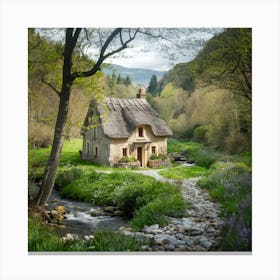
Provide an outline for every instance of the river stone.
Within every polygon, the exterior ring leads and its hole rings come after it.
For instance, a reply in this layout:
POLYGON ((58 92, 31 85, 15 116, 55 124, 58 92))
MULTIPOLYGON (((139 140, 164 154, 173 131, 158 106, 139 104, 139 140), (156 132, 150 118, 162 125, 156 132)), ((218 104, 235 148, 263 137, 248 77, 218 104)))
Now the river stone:
POLYGON ((171 251, 169 250, 173 251, 175 248, 176 247, 172 244, 166 244, 165 247, 165 249, 171 251))
POLYGON ((204 233, 204 230, 199 228, 195 228, 191 230, 190 233, 191 236, 195 236, 200 235, 204 233))
POLYGON ((59 205, 54 208, 57 212, 59 214, 65 214, 66 212, 66 210, 64 206, 61 206, 59 205))
POLYGON ((63 220, 64 218, 65 217, 61 214, 52 214, 52 218, 59 222, 63 220))
POLYGON ((183 239, 184 237, 185 236, 181 233, 178 233, 174 236, 179 239, 183 239))
POLYGON ((191 230, 193 227, 193 221, 192 223, 191 219, 187 218, 183 218, 182 220, 182 224, 185 230, 191 230))
POLYGON ((149 226, 145 226, 143 230, 145 231, 143 232, 150 233, 158 233, 156 232, 159 228, 159 225, 157 224, 156 224, 149 226))
POLYGON ((121 233, 126 236, 134 236, 134 233, 130 231, 124 230, 122 230, 121 233))
POLYGON ((170 235, 164 234, 156 234, 154 237, 155 241, 160 244, 165 243, 169 243, 175 246, 176 245, 181 242, 178 241, 180 240, 178 240, 174 237, 170 235))
POLYGON ((106 212, 113 213, 115 210, 116 209, 112 206, 106 206, 108 207, 104 207, 103 210, 106 212))
POLYGON ((97 217, 102 215, 102 212, 98 210, 92 210, 94 211, 90 211, 90 215, 93 217, 97 217))
POLYGON ((140 247, 142 251, 147 251, 149 248, 149 246, 147 245, 143 245, 140 247))
POLYGON ((190 247, 192 246, 194 242, 193 241, 192 239, 188 238, 185 240, 185 244, 190 247))
POLYGON ((208 216, 208 218, 212 219, 216 219, 217 218, 217 214, 215 213, 210 213, 206 216, 208 216))
POLYGON ((51 210, 50 213, 51 215, 55 215, 59 213, 55 210, 51 210))
POLYGON ((113 214, 115 216, 124 216, 125 214, 125 212, 121 210, 115 210, 113 214))

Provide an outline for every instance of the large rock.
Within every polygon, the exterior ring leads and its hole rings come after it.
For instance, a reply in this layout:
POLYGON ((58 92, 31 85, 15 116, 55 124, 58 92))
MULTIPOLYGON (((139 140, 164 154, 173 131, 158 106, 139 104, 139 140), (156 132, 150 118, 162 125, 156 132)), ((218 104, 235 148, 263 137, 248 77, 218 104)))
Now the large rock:
POLYGON ((190 231, 190 235, 192 236, 196 236, 200 235, 204 233, 204 230, 200 228, 194 228, 190 231))
POLYGON ((193 223, 191 219, 189 218, 183 218, 182 220, 182 224, 185 230, 187 230, 187 231, 192 229, 193 227, 193 223))
POLYGON ((62 215, 66 213, 66 208, 63 206, 59 205, 54 208, 57 212, 58 214, 62 214, 62 215))
POLYGON ((63 220, 64 218, 65 217, 61 214, 57 214, 59 213, 55 214, 52 214, 51 217, 57 221, 59 222, 63 220))
POLYGON ((102 216, 102 212, 98 210, 93 210, 95 211, 91 211, 90 214, 93 218, 94 217, 102 216))
POLYGON ((161 244, 165 243, 169 243, 175 246, 180 243, 182 243, 174 237, 170 235, 164 234, 156 234, 154 237, 156 243, 161 244))
POLYGON ((159 230, 159 225, 157 224, 155 224, 150 226, 145 226, 143 230, 144 230, 144 232, 152 234, 157 234, 163 231, 159 230))
POLYGON ((104 211, 110 213, 114 213, 115 209, 116 211, 115 207, 111 206, 107 206, 103 208, 104 211))
POLYGON ((115 210, 113 213, 114 216, 120 216, 121 217, 125 215, 125 212, 121 210, 115 210))

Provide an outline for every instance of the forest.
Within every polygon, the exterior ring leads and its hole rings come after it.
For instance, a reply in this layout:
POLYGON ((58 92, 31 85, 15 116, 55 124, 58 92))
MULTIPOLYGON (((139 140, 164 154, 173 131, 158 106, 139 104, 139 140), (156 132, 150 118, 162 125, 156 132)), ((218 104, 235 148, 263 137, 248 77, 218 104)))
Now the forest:
POLYGON ((60 74, 64 73, 63 56, 65 61, 65 46, 62 42, 53 40, 31 28, 28 32, 28 132, 29 238, 28 243, 29 251, 232 251, 251 251, 251 242, 252 227, 251 222, 252 152, 252 30, 247 28, 228 28, 217 33, 205 43, 193 61, 174 65, 159 81, 154 74, 147 88, 147 100, 158 114, 173 131, 173 136, 168 141, 168 155, 177 154, 189 160, 190 164, 182 165, 172 161, 172 167, 149 170, 131 170, 102 166, 80 159, 79 154, 82 145, 81 130, 90 101, 94 98, 114 97, 119 98, 134 98, 139 88, 129 76, 122 78, 117 72, 107 76, 100 70, 90 77, 82 75, 81 69, 89 69, 98 62, 94 61, 86 54, 74 48, 72 53, 73 73, 81 79, 76 79, 72 86, 67 118, 63 132, 64 141, 54 180, 54 190, 48 202, 61 202, 52 209, 48 209, 36 202, 38 189, 45 183, 46 168, 49 164, 48 158, 54 146, 54 138, 61 98, 57 85, 63 86, 65 77, 60 74), (69 231, 67 220, 73 219, 70 201, 63 209, 59 207, 64 199, 70 199, 99 207, 85 214, 95 219, 106 214, 118 225, 117 229, 111 225, 110 230, 93 230, 77 234, 69 231), (195 187, 196 193, 192 193, 195 187))

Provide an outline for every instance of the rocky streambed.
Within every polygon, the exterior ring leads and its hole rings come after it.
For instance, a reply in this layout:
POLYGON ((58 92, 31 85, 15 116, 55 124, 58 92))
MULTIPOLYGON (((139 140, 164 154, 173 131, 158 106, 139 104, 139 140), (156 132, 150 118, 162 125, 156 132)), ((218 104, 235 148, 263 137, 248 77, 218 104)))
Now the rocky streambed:
POLYGON ((105 210, 82 202, 53 198, 52 202, 49 206, 50 208, 57 207, 58 204, 62 204, 67 210, 63 224, 61 229, 59 224, 57 229, 63 240, 72 239, 78 239, 82 238, 88 240, 94 237, 94 231, 99 230, 110 230, 117 231, 128 236, 133 236, 140 240, 149 241, 147 245, 142 246, 142 251, 191 251, 195 252, 200 251, 219 251, 219 243, 222 237, 222 229, 225 221, 219 216, 221 210, 219 205, 211 201, 208 192, 196 186, 198 178, 179 180, 173 180, 167 179, 158 174, 159 170, 137 170, 136 173, 154 177, 155 179, 181 185, 182 194, 186 201, 191 204, 190 208, 186 210, 185 217, 181 218, 170 218, 168 225, 161 227, 157 224, 145 227, 141 231, 135 232, 128 226, 128 222, 121 217, 114 216, 112 211, 103 211, 105 210))
MULTIPOLYGON (((182 218, 170 218, 170 222, 167 226, 161 227, 157 224, 146 227, 141 232, 132 232, 131 228, 122 227, 118 230, 126 235, 135 236, 140 239, 150 239, 152 246, 143 246, 142 250, 151 251, 219 251, 219 243, 222 237, 222 228, 224 223, 223 219, 219 217, 220 209, 219 205, 210 200, 208 192, 201 189, 196 186, 197 178, 192 179, 186 179, 181 181, 182 187, 182 193, 185 199, 191 204, 191 208, 186 211, 186 216, 182 218)), ((166 179, 157 174, 157 179, 166 180, 166 179)), ((152 172, 148 171, 147 173, 152 177, 152 172)), ((172 180, 167 180, 171 183, 176 183, 172 180)))

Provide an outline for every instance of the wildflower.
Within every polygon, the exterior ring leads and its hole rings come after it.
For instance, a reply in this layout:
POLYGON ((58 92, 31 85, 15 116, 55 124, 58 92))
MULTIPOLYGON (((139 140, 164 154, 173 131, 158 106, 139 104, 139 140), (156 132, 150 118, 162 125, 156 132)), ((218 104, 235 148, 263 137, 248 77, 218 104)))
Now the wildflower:
POLYGON ((237 217, 235 212, 234 211, 230 218, 228 222, 229 225, 231 230, 233 229, 236 219, 236 217, 237 217))

